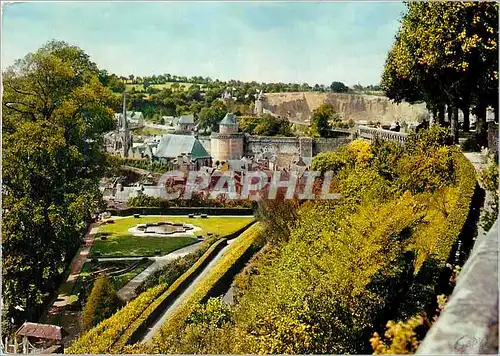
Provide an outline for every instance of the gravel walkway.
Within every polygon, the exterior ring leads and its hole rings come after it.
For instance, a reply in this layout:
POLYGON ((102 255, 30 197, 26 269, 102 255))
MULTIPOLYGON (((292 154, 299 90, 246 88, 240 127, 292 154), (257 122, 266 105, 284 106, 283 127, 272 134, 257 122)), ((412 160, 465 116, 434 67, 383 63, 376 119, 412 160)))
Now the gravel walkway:
MULTIPOLYGON (((124 301, 128 301, 132 299, 136 296, 135 289, 140 285, 151 275, 157 270, 172 261, 180 257, 182 257, 195 251, 199 248, 202 242, 198 242, 182 248, 163 256, 155 257, 150 257, 150 259, 154 259, 154 263, 149 266, 142 272, 135 277, 116 293, 120 299, 124 301)), ((105 258, 100 260, 110 261, 115 260, 127 260, 140 259, 143 257, 131 258, 122 257, 124 258, 105 258)))

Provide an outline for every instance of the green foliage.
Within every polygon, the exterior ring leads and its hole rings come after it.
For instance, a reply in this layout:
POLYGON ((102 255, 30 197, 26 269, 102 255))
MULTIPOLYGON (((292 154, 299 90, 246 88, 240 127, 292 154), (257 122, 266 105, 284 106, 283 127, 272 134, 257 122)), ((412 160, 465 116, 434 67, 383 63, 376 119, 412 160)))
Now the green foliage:
POLYGON ((187 324, 211 324, 217 327, 221 327, 226 323, 232 322, 232 313, 230 308, 227 304, 223 302, 221 298, 209 298, 206 304, 196 306, 191 314, 186 321, 187 324))
POLYGON ((323 152, 315 156, 311 162, 311 171, 318 171, 322 173, 330 172, 337 173, 346 166, 348 158, 348 152, 342 149, 341 150, 335 151, 323 152))
MULTIPOLYGON (((3 72, 3 94, 2 133, 3 147, 2 176, 3 192, 2 247, 4 255, 2 266, 3 319, 18 325, 26 320, 36 320, 42 312, 50 294, 56 290, 55 279, 63 272, 79 246, 93 214, 103 207, 98 181, 105 171, 106 165, 101 134, 113 127, 112 111, 108 106, 114 99, 112 92, 100 83, 98 68, 80 48, 53 40, 36 51, 17 61, 3 72), (20 306, 24 312, 14 307, 20 306)), ((3 325, 9 329, 13 325, 3 325)))
POLYGON ((292 229, 297 218, 297 213, 299 204, 297 200, 285 200, 283 194, 275 199, 261 199, 259 202, 259 207, 257 213, 257 217, 263 224, 263 234, 267 242, 277 245, 282 243, 288 241, 292 229))
POLYGON ((329 131, 331 127, 330 121, 339 122, 340 120, 338 115, 330 104, 321 104, 317 109, 313 111, 311 118, 311 126, 312 134, 316 136, 325 137, 329 136, 329 131))
POLYGON ((424 152, 429 149, 438 148, 449 145, 453 145, 453 140, 451 132, 448 128, 444 128, 437 125, 433 125, 428 129, 419 131, 418 133, 414 132, 410 133, 407 138, 405 142, 406 150, 411 153, 419 153, 424 152))
POLYGON ((248 116, 242 116, 238 117, 239 126, 239 130, 243 132, 247 133, 251 135, 264 136, 292 136, 291 124, 288 120, 280 119, 268 114, 263 115, 258 117, 248 116))
POLYGON ((446 3, 430 2, 426 3, 409 2, 393 47, 388 55, 380 84, 388 97, 398 102, 405 100, 409 102, 426 101, 427 107, 435 111, 440 110, 439 124, 444 124, 444 113, 445 105, 454 109, 451 125, 455 142, 458 144, 458 107, 467 114, 472 106, 478 113, 478 134, 480 141, 485 139, 484 127, 486 122, 486 106, 498 107, 498 3, 460 2, 446 3))
POLYGON ((101 275, 96 280, 86 303, 82 311, 81 319, 82 329, 86 331, 97 325, 97 324, 111 316, 116 310, 120 304, 113 286, 107 275, 101 275))
POLYGON ((179 198, 168 200, 156 197, 147 196, 143 195, 135 197, 129 198, 127 205, 133 207, 160 207, 164 208, 171 207, 209 207, 232 208, 245 208, 252 209, 256 207, 256 202, 245 199, 224 199, 220 196, 214 199, 200 194, 193 194, 193 198, 188 200, 179 198))
POLYGON ((331 91, 337 93, 344 93, 349 91, 349 89, 344 83, 336 81, 334 81, 330 86, 331 91))

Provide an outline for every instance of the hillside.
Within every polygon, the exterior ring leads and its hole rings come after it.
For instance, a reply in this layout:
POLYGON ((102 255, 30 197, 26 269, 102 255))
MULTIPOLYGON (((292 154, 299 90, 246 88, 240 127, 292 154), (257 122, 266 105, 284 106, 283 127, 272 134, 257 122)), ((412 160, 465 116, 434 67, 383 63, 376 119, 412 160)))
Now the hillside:
POLYGON ((381 96, 361 94, 327 93, 309 92, 297 92, 293 93, 269 93, 265 94, 264 108, 282 117, 290 116, 291 121, 307 122, 312 112, 322 104, 327 103, 331 104, 344 120, 352 119, 357 122, 362 120, 385 123, 389 123, 395 121, 406 122, 412 122, 429 116, 424 104, 412 105, 406 103, 398 104, 390 102, 388 98, 381 96))

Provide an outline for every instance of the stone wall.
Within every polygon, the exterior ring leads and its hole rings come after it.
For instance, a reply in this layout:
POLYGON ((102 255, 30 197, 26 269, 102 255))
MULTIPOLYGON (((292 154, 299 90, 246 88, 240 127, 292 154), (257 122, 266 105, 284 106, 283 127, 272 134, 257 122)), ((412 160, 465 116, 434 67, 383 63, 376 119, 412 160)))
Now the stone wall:
POLYGON ((203 146, 207 151, 210 155, 211 151, 211 140, 210 136, 198 136, 198 139, 203 146))
POLYGON ((252 156, 266 152, 271 152, 278 155, 293 155, 297 157, 301 156, 306 157, 311 157, 322 152, 334 150, 348 143, 352 140, 348 135, 331 138, 310 138, 306 137, 302 138, 288 137, 264 137, 250 136, 246 138, 245 147, 245 156, 252 156))
POLYGON ((417 354, 425 355, 434 354, 498 354, 498 271, 498 219, 489 232, 478 237, 470 256, 459 274, 455 288, 446 306, 436 322, 429 331, 418 349, 417 354))
POLYGON ((499 148, 498 135, 499 134, 498 129, 498 124, 492 123, 494 122, 489 122, 488 125, 488 148, 490 153, 494 154, 497 160, 498 160, 498 152, 499 148))
MULTIPOLYGON (((293 161, 298 159, 299 155, 303 157, 312 157, 322 152, 335 150, 344 145, 348 144, 352 139, 348 134, 339 134, 339 137, 329 138, 316 138, 304 137, 300 138, 294 137, 273 137, 245 136, 244 141, 244 147, 241 156, 252 157, 266 152, 270 152, 277 155, 278 159, 283 156, 288 161, 293 161)), ((231 152, 239 152, 239 140, 231 140, 234 141, 230 148, 230 140, 221 140, 213 141, 212 137, 197 137, 209 153, 210 153, 214 160, 225 160, 228 158, 220 156, 222 151, 231 152)))

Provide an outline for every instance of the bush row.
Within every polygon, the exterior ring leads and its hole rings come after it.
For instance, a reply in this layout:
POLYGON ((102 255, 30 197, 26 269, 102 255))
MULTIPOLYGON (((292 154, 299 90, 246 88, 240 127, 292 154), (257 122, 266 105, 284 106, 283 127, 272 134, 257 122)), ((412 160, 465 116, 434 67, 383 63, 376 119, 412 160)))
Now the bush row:
POLYGON ((152 343, 161 347, 165 339, 164 335, 180 330, 186 320, 197 305, 208 298, 219 280, 225 276, 228 271, 249 251, 260 236, 261 226, 259 222, 243 233, 240 237, 231 244, 231 248, 224 254, 219 262, 212 268, 204 279, 197 284, 191 295, 180 305, 169 319, 162 327, 157 335, 153 339, 152 343))
POLYGON ((254 201, 243 199, 224 199, 220 197, 213 199, 209 197, 199 194, 197 195, 193 195, 193 198, 188 200, 184 199, 174 199, 168 200, 157 197, 147 196, 141 196, 133 197, 128 200, 127 205, 131 207, 158 207, 162 208, 175 207, 204 207, 227 208, 241 208, 252 209, 256 207, 256 203, 254 201))
POLYGON ((196 277, 202 270, 217 254, 227 243, 227 239, 223 238, 214 243, 198 260, 197 262, 182 275, 161 295, 152 302, 144 311, 125 331, 113 346, 111 351, 114 353, 120 353, 124 346, 129 343, 136 342, 152 322, 157 319, 166 306, 178 297, 182 292, 196 277))
POLYGON ((136 214, 145 215, 182 215, 195 214, 197 213, 215 216, 224 215, 243 216, 254 215, 254 210, 247 208, 229 208, 207 207, 169 207, 165 208, 155 207, 130 207, 132 208, 118 209, 108 209, 106 210, 114 216, 128 216, 136 214))
POLYGON ((67 351, 67 353, 74 354, 102 354, 108 352, 110 348, 120 337, 126 330, 143 312, 148 306, 169 287, 165 284, 161 284, 146 291, 130 302, 111 317, 103 321, 86 333, 76 341, 72 345, 67 351))

